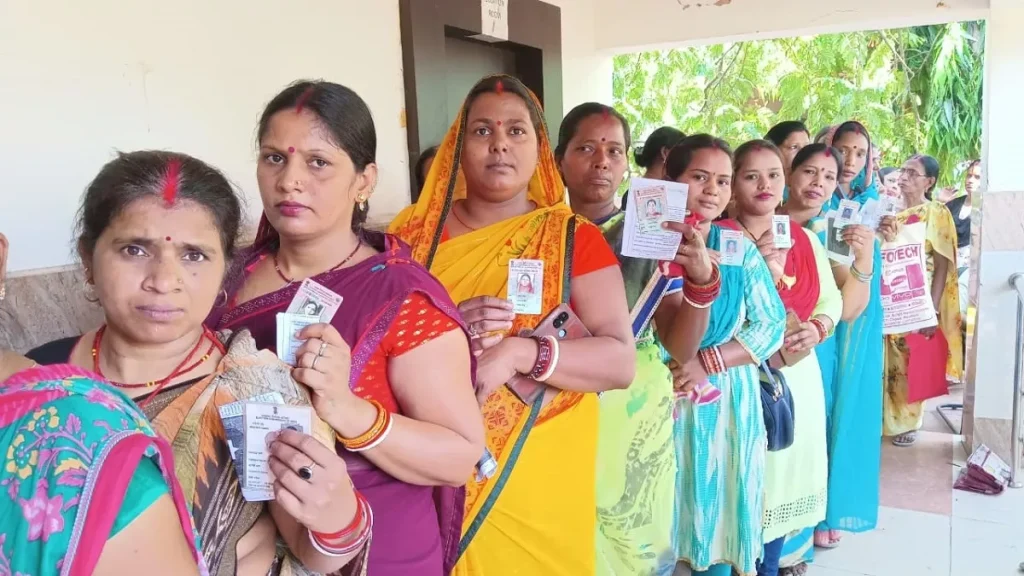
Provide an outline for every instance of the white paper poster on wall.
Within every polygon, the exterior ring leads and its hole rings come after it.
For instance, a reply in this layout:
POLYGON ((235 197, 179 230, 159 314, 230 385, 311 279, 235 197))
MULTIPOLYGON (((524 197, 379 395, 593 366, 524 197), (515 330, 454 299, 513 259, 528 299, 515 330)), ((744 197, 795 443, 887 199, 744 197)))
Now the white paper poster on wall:
POLYGON ((481 34, 476 37, 478 38, 494 42, 509 40, 509 29, 508 18, 509 4, 510 0, 481 0, 482 22, 481 34))

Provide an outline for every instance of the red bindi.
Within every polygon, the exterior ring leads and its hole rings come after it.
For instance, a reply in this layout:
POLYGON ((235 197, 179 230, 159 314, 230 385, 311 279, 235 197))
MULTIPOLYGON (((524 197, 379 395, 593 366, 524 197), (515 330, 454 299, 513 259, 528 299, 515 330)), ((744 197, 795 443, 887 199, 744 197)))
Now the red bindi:
POLYGON ((606 140, 605 136, 604 138, 603 136, 601 139, 601 142, 605 142, 606 140))
POLYGON ((165 241, 170 242, 172 241, 172 238, 169 236, 168 235, 165 239, 165 241))
POLYGON ((497 126, 502 126, 502 121, 498 120, 497 122, 497 126))
POLYGON ((287 148, 289 153, 293 153, 295 152, 295 148, 291 146, 287 148))

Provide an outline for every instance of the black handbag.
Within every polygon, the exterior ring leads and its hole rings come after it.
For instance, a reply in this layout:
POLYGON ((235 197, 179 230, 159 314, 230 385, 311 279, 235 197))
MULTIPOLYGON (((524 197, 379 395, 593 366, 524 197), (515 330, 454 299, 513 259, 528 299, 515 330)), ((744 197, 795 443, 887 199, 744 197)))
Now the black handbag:
POLYGON ((783 374, 778 370, 769 366, 767 362, 762 362, 759 368, 759 373, 762 409, 767 433, 768 451, 779 451, 791 446, 794 441, 795 410, 792 396, 783 374))

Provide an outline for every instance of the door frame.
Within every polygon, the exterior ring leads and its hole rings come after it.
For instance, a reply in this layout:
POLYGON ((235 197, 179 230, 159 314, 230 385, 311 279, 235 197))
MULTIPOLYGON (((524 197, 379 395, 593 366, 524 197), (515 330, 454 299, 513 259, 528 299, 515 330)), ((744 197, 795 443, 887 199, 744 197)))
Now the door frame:
MULTIPOLYGON (((406 108, 405 112, 409 153, 409 170, 414 189, 416 180, 415 166, 421 152, 428 147, 438 144, 450 126, 448 121, 445 54, 445 37, 469 38, 482 33, 481 0, 400 0, 399 5, 406 108)), ((508 11, 509 27, 509 41, 492 43, 499 47, 512 50, 515 55, 517 73, 542 102, 549 131, 556 130, 562 119, 561 9, 540 0, 513 0, 508 11)), ((420 190, 414 190, 411 200, 416 201, 420 190)))

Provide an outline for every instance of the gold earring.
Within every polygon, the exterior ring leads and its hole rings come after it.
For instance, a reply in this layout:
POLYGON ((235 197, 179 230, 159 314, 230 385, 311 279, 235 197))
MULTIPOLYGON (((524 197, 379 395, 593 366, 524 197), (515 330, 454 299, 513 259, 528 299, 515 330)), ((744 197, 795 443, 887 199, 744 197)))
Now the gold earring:
POLYGON ((367 197, 361 194, 356 198, 358 206, 361 211, 367 211, 367 197))

